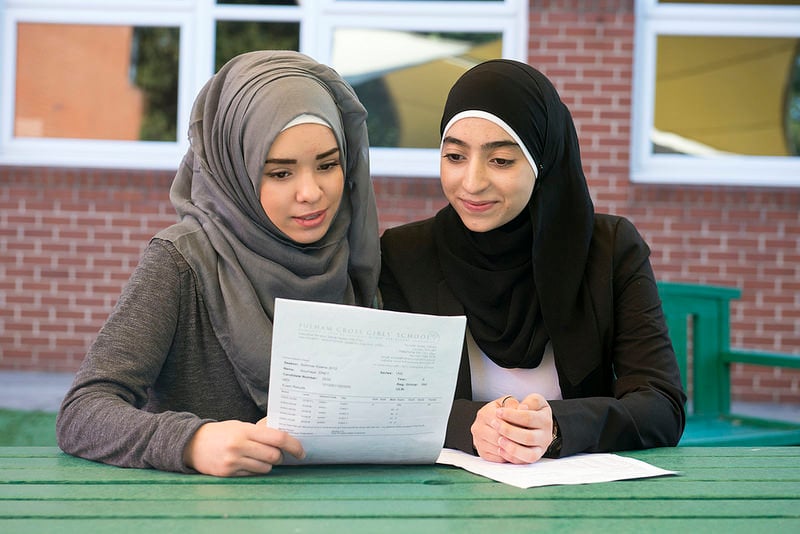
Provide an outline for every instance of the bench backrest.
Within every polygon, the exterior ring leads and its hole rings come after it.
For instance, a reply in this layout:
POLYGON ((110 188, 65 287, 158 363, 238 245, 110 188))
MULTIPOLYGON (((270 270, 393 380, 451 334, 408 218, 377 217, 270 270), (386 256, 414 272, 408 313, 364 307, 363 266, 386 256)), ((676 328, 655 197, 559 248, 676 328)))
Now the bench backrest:
POLYGON ((689 396, 691 412, 698 415, 728 414, 730 407, 730 370, 722 355, 728 351, 730 340, 730 301, 740 297, 741 291, 736 288, 659 281, 658 285, 669 332, 680 368, 684 388, 689 396))

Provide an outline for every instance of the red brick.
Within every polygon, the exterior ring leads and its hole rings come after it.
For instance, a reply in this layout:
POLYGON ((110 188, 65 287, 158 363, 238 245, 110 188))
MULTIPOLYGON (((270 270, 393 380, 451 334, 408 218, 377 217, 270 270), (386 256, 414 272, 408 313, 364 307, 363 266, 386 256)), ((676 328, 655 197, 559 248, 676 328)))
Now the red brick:
MULTIPOLYGON (((566 103, 572 107, 581 142, 583 159, 597 212, 610 211, 631 216, 653 249, 652 261, 658 278, 692 282, 706 282, 746 288, 742 300, 731 305, 736 320, 731 339, 746 346, 798 350, 800 343, 800 190, 796 188, 752 188, 737 186, 679 186, 630 183, 628 179, 634 2, 630 0, 547 0, 531 3, 529 61, 552 78, 566 103)), ((109 312, 151 235, 177 220, 167 194, 175 171, 152 171, 2 167, 0 171, 0 249, 2 256, 0 290, 9 309, 0 314, 0 332, 4 332, 0 368, 75 368, 109 312), (23 309, 41 321, 53 306, 56 322, 73 333, 69 339, 58 335, 41 341, 32 332, 32 323, 19 321, 23 309), (10 303, 19 290, 17 284, 28 284, 29 299, 10 303), (25 345, 26 350, 12 353, 6 338, 25 345)), ((382 229, 431 215, 446 203, 438 179, 375 177, 374 182, 382 229)), ((776 382, 771 393, 751 392, 756 374, 737 377, 737 395, 800 401, 797 373, 789 380, 796 392, 792 393, 776 382)))

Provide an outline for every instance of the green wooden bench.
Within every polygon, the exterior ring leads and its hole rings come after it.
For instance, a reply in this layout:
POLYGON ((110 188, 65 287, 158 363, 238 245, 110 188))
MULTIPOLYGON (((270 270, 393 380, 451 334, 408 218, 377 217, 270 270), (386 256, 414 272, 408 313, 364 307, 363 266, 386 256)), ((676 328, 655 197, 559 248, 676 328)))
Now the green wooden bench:
POLYGON ((53 446, 57 445, 55 430, 56 413, 52 412, 20 410, 0 408, 0 446, 53 446))
POLYGON ((668 327, 680 368, 684 388, 690 395, 687 405, 687 425, 679 446, 758 446, 800 445, 800 424, 740 415, 731 413, 730 366, 734 363, 800 369, 800 355, 787 354, 730 348, 730 301, 740 297, 741 291, 736 288, 659 281, 658 286, 668 327))

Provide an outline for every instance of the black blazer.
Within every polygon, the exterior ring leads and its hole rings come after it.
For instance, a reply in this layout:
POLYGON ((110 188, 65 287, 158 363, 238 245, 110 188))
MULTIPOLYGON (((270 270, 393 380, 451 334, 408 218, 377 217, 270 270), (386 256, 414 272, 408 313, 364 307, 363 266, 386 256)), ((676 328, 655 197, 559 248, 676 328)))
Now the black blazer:
MULTIPOLYGON (((562 436, 561 457, 583 452, 604 452, 677 445, 685 425, 684 396, 679 371, 663 315, 653 272, 649 260, 649 248, 631 223, 622 217, 596 213, 592 240, 580 294, 581 315, 597 329, 596 341, 577 350, 575 339, 566 332, 550 332, 563 399, 550 402, 562 436)), ((381 298, 385 309, 437 315, 464 315, 464 309, 445 281, 434 246, 434 222, 433 218, 384 231, 381 239, 382 267, 380 282, 381 298)), ((469 360, 465 342, 444 446, 474 453, 470 427, 484 402, 472 400, 469 360)))

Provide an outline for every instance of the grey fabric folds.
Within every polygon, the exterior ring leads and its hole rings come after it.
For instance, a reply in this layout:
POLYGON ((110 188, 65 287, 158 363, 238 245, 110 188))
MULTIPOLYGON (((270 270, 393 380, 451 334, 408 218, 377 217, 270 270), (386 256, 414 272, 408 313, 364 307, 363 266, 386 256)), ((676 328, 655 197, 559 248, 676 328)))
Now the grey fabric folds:
POLYGON ((155 236, 172 242, 196 274, 214 331, 230 360, 241 386, 261 409, 266 409, 274 304, 276 297, 370 306, 374 306, 380 265, 377 212, 369 171, 366 111, 349 85, 332 69, 300 53, 288 51, 261 51, 242 54, 229 61, 205 85, 196 98, 190 118, 189 135, 190 147, 179 168, 169 195, 181 221, 155 236), (301 245, 287 238, 267 217, 259 200, 259 187, 264 163, 271 144, 286 124, 303 113, 318 116, 331 125, 341 152, 345 178, 345 187, 341 205, 326 235, 316 243, 301 245))

